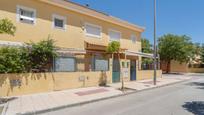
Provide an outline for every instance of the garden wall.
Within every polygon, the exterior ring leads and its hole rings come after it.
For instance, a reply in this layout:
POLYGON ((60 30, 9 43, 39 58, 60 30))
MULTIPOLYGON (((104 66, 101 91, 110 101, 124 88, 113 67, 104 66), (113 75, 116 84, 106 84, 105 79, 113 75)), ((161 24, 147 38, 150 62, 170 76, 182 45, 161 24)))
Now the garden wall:
MULTIPOLYGON (((78 88, 94 86, 98 86, 101 82, 101 78, 105 76, 107 77, 107 81, 108 83, 112 83, 112 73, 113 72, 109 71, 104 73, 100 72, 64 72, 44 73, 33 73, 13 74, 0 74, 0 96, 15 96, 29 94, 47 92, 55 91, 64 90, 72 88, 78 88)), ((138 70, 137 73, 137 80, 152 79, 153 77, 153 70, 138 70)), ((162 77, 162 72, 161 70, 157 70, 157 77, 162 77)), ((130 81, 129 77, 125 78, 124 78, 126 82, 130 81)))
MULTIPOLYGON (((154 70, 138 70, 137 73, 137 80, 142 80, 149 79, 153 79, 154 74, 154 70)), ((161 78, 162 76, 162 70, 157 70, 157 78, 161 78)))
MULTIPOLYGON (((83 87, 96 86, 100 83, 102 76, 104 76, 104 73, 98 72, 77 72, 63 73, 59 72, 61 73, 39 73, 11 74, 1 74, 0 77, 0 96, 14 96, 28 94, 46 92, 55 91, 67 89, 72 88, 78 88, 83 87)), ((110 73, 111 72, 106 72, 105 75, 107 78, 108 83, 111 83, 111 78, 107 76, 111 76, 110 73)))
POLYGON ((191 73, 204 73, 204 68, 188 68, 188 72, 191 73))

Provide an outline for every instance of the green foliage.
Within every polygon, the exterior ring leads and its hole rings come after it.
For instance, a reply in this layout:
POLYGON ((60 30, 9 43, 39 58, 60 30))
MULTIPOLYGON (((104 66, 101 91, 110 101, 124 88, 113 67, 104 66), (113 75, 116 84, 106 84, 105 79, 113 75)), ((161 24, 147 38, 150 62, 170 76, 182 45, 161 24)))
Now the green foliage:
POLYGON ((194 46, 189 37, 184 35, 182 36, 175 35, 171 34, 167 34, 159 38, 159 42, 158 44, 160 57, 162 61, 163 60, 169 62, 169 61, 174 60, 180 62, 180 63, 187 62, 194 56, 194 46))
POLYGON ((44 40, 38 43, 31 43, 30 42, 29 47, 0 47, 0 73, 15 73, 30 72, 32 68, 33 69, 38 69, 40 73, 42 70, 43 69, 48 69, 48 66, 51 62, 52 64, 52 59, 57 56, 56 52, 55 51, 54 41, 51 39, 47 39, 49 40, 44 40))
POLYGON ((113 41, 110 43, 109 44, 106 50, 107 50, 108 53, 118 53, 120 50, 120 42, 114 41, 113 41))
POLYGON ((197 55, 201 55, 200 54, 202 50, 201 44, 199 43, 195 43, 194 46, 195 51, 193 52, 197 55))
POLYGON ((26 66, 28 65, 28 50, 24 48, 12 47, 3 47, 1 48, 0 49, 0 73, 18 73, 25 72, 27 68, 26 66))
POLYGON ((6 19, 1 19, 0 22, 0 34, 5 34, 14 35, 15 31, 16 33, 16 28, 10 20, 6 19))
POLYGON ((55 53, 55 49, 54 40, 47 38, 49 39, 41 41, 38 43, 30 43, 30 44, 32 47, 30 54, 31 66, 32 69, 38 69, 40 70, 50 68, 47 66, 51 66, 52 65, 48 65, 52 62, 53 58, 57 56, 56 51, 55 53))
POLYGON ((142 47, 142 52, 145 53, 152 53, 153 51, 152 49, 152 45, 148 39, 144 38, 141 39, 142 47))
MULTIPOLYGON (((152 45, 148 39, 143 38, 141 39, 142 47, 142 52, 145 53, 153 53, 152 46, 152 45)), ((142 57, 142 64, 152 64, 153 63, 153 59, 142 57)))
POLYGON ((200 53, 201 56, 201 60, 204 64, 204 45, 203 43, 201 50, 201 55, 200 53))

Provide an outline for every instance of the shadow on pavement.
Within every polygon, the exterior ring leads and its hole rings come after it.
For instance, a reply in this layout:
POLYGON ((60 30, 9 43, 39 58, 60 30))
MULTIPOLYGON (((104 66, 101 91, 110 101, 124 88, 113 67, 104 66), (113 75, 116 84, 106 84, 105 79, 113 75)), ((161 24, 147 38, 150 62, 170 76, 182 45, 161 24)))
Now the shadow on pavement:
POLYGON ((204 89, 204 83, 200 82, 190 82, 192 83, 188 83, 187 85, 194 86, 196 86, 198 90, 199 89, 204 89))
POLYGON ((204 101, 193 101, 191 102, 186 102, 182 107, 186 109, 188 111, 194 114, 195 115, 204 115, 204 101))
POLYGON ((17 99, 17 97, 12 97, 10 98, 0 98, 0 104, 3 104, 13 100, 17 99))

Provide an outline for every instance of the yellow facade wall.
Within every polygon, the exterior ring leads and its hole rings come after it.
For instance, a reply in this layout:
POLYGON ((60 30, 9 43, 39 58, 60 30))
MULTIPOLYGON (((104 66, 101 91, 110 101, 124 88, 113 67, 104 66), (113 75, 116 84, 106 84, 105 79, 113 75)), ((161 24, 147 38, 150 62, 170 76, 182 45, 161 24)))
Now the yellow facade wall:
POLYGON ((109 41, 108 33, 109 29, 113 29, 121 32, 122 34, 121 45, 122 48, 130 49, 129 50, 137 51, 141 50, 141 45, 140 40, 141 36, 141 32, 122 27, 122 26, 117 25, 103 21, 98 19, 65 9, 34 0, 1 0, 0 3, 0 18, 7 18, 11 20, 17 28, 17 31, 15 35, 16 36, 0 35, 0 40, 13 41, 24 42, 28 42, 32 41, 36 42, 45 39, 50 35, 52 39, 56 40, 56 45, 60 47, 71 48, 84 48, 84 42, 90 42, 99 45, 108 45, 109 41), (37 18, 36 23, 35 25, 22 23, 17 21, 16 16, 16 9, 17 5, 23 6, 31 8, 36 9, 37 18), (93 24, 98 25, 102 27, 102 38, 98 39, 99 38, 90 37, 86 36, 84 30, 84 26, 86 22, 93 24), (56 29, 52 27, 52 17, 53 13, 58 15, 67 17, 66 23, 67 21, 67 28, 66 30, 56 29), (132 43, 131 39, 130 38, 131 34, 135 34, 137 37, 137 43, 132 43), (76 42, 77 39, 77 44, 76 42))
MULTIPOLYGON (((67 72, 43 73, 33 73, 13 74, 0 74, 0 96, 14 96, 30 94, 37 93, 47 92, 64 90, 74 88, 78 88, 94 86, 98 86, 101 82, 101 78, 105 75, 107 78, 107 83, 111 83, 112 81, 112 72, 108 71, 104 73, 100 72, 67 72), (20 85, 12 85, 12 80, 17 80, 21 81, 20 85)), ((140 70, 141 71, 137 71, 137 80, 152 79, 153 77, 153 71, 147 70, 144 71, 140 70)), ((162 73, 159 69, 157 72, 157 77, 162 77, 162 73)), ((124 81, 130 81, 130 77, 126 77, 128 78, 124 78, 124 81)))
POLYGON ((204 73, 204 68, 188 68, 188 72, 193 73, 204 73))
POLYGON ((181 73, 204 73, 204 68, 189 68, 188 64, 186 63, 180 63, 176 61, 172 61, 171 63, 171 67, 170 72, 181 73))
MULTIPOLYGON (((110 63, 109 71, 103 73, 99 71, 97 72, 63 72, 43 73, 32 73, 12 74, 0 74, 0 96, 15 96, 29 94, 47 92, 63 90, 74 88, 79 88, 93 86, 98 86, 101 82, 104 77, 107 79, 107 83, 112 83, 112 59, 110 59, 110 63), (15 86, 11 85, 13 80, 18 80, 22 81, 20 86, 15 86)), ((136 73, 136 80, 152 79, 153 77, 153 70, 138 70, 138 66, 137 68, 136 73)), ((131 81, 130 80, 130 65, 128 68, 128 76, 123 78, 125 82, 131 81)), ((163 75, 162 74, 161 70, 157 70, 157 77, 161 77, 163 75)), ((122 66, 122 62, 129 62, 130 64, 130 60, 127 60, 121 59, 121 64, 122 66)), ((121 73, 121 82, 123 77, 121 73)))
MULTIPOLYGON (((29 94, 45 92, 56 91, 68 89, 73 88, 77 88, 93 86, 97 86, 100 84, 102 75, 105 75, 100 72, 71 72, 69 73, 57 72, 55 73, 38 73, 18 74, 1 74, 0 77, 0 96, 13 96, 29 94), (12 80, 17 80, 21 81, 21 85, 12 85, 12 80)), ((111 72, 106 72, 107 79, 107 83, 111 83, 111 72)))
POLYGON ((184 63, 180 63, 176 61, 171 61, 170 70, 170 72, 177 72, 175 73, 180 72, 184 73, 188 72, 188 64, 184 63))
MULTIPOLYGON (((154 74, 154 70, 138 70, 137 73, 137 80, 142 80, 149 79, 153 79, 154 74)), ((162 76, 162 71, 161 70, 157 70, 157 78, 161 78, 162 76)))

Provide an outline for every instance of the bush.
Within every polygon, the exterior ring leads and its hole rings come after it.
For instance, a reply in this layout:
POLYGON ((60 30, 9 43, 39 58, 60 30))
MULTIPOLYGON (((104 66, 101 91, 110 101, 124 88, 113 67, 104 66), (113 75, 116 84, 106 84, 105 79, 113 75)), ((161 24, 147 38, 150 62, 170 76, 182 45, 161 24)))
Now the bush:
POLYGON ((44 40, 37 43, 31 43, 30 42, 29 47, 0 47, 0 73, 18 73, 29 72, 33 70, 34 69, 38 71, 36 72, 41 72, 45 71, 45 69, 49 70, 52 66, 52 62, 53 58, 57 56, 56 52, 55 51, 54 41, 50 39, 46 40, 44 40))
POLYGON ((29 62, 28 59, 28 52, 25 48, 11 47, 1 47, 0 50, 0 73, 19 73, 26 72, 27 70, 27 66, 29 62))
POLYGON ((46 39, 48 40, 44 40, 37 43, 32 43, 30 44, 32 47, 30 54, 31 68, 34 69, 39 69, 37 70, 42 71, 46 69, 50 69, 52 65, 53 57, 54 59, 57 55, 55 51, 55 47, 54 42, 52 39, 46 39))
POLYGON ((7 34, 14 35, 16 31, 16 27, 15 26, 10 20, 6 19, 1 19, 0 22, 0 34, 7 34))

